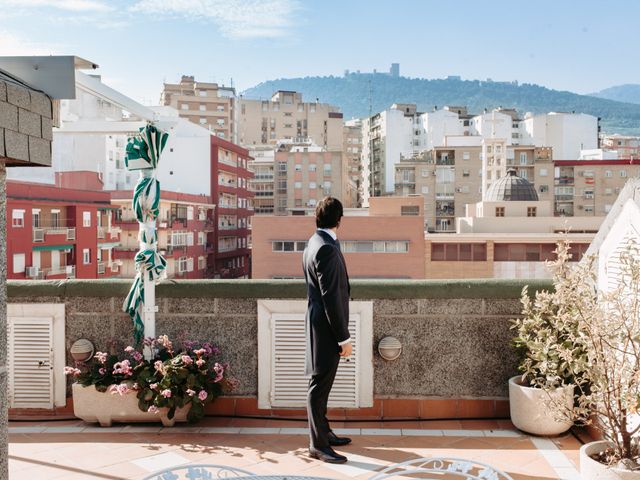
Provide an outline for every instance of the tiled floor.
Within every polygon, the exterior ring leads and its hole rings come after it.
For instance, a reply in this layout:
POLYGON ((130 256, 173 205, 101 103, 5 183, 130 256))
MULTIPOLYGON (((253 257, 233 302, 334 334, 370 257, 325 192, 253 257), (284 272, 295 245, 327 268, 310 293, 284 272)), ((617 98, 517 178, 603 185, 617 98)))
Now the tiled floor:
POLYGON ((11 422, 9 428, 9 458, 10 478, 35 480, 56 479, 140 479, 157 469, 192 463, 218 464, 239 467, 257 474, 292 474, 322 477, 330 479, 367 479, 387 465, 416 458, 440 456, 459 457, 487 463, 508 473, 516 480, 551 479, 578 479, 578 450, 581 443, 571 434, 550 439, 530 437, 517 431, 510 422, 502 420, 387 422, 336 422, 332 425, 337 434, 347 434, 353 438, 353 444, 339 450, 350 458, 345 465, 329 465, 307 457, 306 422, 233 418, 206 418, 195 426, 177 426, 173 428, 162 428, 156 425, 118 425, 111 428, 102 428, 76 421, 34 422, 11 422))

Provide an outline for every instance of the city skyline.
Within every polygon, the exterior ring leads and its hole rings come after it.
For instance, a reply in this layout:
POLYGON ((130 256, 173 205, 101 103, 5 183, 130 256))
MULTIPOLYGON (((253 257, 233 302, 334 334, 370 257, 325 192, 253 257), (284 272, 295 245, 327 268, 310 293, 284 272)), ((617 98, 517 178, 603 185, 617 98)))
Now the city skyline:
POLYGON ((605 9, 595 1, 581 2, 579 11, 572 5, 543 1, 528 9, 514 8, 512 3, 499 1, 486 5, 465 1, 450 5, 430 1, 378 2, 313 2, 297 0, 173 0, 158 2, 151 0, 0 0, 0 18, 6 21, 0 31, 0 55, 74 54, 99 63, 104 82, 145 104, 158 104, 163 81, 176 82, 182 74, 194 75, 198 79, 236 86, 239 92, 269 79, 307 76, 342 75, 344 70, 385 71, 392 62, 400 62, 402 75, 419 78, 440 78, 456 74, 466 79, 516 80, 584 94, 619 84, 636 82, 640 69, 633 61, 633 14, 640 6, 618 2, 605 9), (617 64, 626 68, 602 68, 602 60, 617 64), (625 7, 625 16, 619 16, 616 5, 625 7), (610 45, 615 37, 615 49, 610 45))

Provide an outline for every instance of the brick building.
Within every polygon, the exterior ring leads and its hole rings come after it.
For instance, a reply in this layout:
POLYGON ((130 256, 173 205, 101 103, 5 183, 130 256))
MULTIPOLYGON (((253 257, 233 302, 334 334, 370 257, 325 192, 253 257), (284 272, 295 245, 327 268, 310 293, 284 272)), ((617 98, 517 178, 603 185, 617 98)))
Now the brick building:
POLYGON ((55 279, 76 278, 95 279, 121 275, 121 262, 113 255, 120 242, 120 228, 114 223, 115 209, 110 202, 110 195, 106 192, 60 188, 50 185, 11 181, 7 183, 7 246, 8 279, 55 279))

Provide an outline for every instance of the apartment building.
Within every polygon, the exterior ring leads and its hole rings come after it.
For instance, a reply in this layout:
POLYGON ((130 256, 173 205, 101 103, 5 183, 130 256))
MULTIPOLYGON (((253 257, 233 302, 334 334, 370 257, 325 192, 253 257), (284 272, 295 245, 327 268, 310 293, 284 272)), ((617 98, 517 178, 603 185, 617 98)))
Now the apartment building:
POLYGON ((342 148, 343 140, 343 116, 338 107, 316 101, 304 101, 301 93, 292 91, 276 91, 269 100, 239 99, 238 128, 237 142, 247 148, 252 148, 257 145, 276 145, 279 140, 287 140, 291 141, 308 140, 328 150, 338 150, 342 148))
POLYGON ((251 262, 251 239, 252 220, 254 212, 253 200, 255 195, 250 186, 254 174, 248 166, 252 159, 246 149, 218 137, 211 137, 212 155, 212 174, 211 185, 212 197, 217 200, 215 230, 209 234, 209 241, 213 243, 216 252, 213 267, 213 278, 249 278, 251 262))
POLYGON ((425 113, 417 112, 414 104, 395 104, 389 109, 363 120, 363 146, 362 161, 370 195, 378 196, 394 192, 394 168, 401 158, 412 157, 422 151, 444 146, 456 146, 460 138, 470 137, 469 144, 481 146, 485 172, 489 172, 484 189, 494 180, 505 174, 509 152, 516 147, 525 146, 550 149, 553 160, 579 159, 580 150, 597 148, 599 128, 597 117, 583 114, 555 112, 539 115, 526 114, 523 118, 515 109, 500 108, 478 114, 470 114, 464 106, 448 106, 425 113))
POLYGON ((628 136, 616 134, 611 135, 602 135, 600 145, 601 148, 606 151, 616 152, 616 158, 623 160, 640 160, 640 137, 636 136, 628 136))
POLYGON ((530 146, 514 145, 506 148, 503 143, 488 145, 481 138, 473 136, 447 136, 447 142, 450 146, 436 147, 401 160, 395 167, 395 195, 400 196, 419 194, 424 197, 425 229, 430 232, 455 232, 456 218, 464 215, 465 205, 481 201, 483 194, 483 178, 495 179, 504 176, 508 168, 515 168, 518 175, 530 180, 533 184, 537 178, 540 184, 536 186, 542 199, 551 200, 553 193, 553 165, 551 161, 551 149, 530 146), (487 150, 492 157, 483 163, 483 155, 487 155, 487 150), (494 154, 496 145, 501 145, 500 151, 494 154))
POLYGON ((7 197, 7 276, 11 279, 47 280, 73 278, 90 279, 105 278, 121 275, 121 264, 113 253, 120 245, 120 227, 113 222, 116 214, 107 192, 64 188, 35 183, 8 181, 6 186, 7 197))
POLYGON ((194 76, 183 75, 177 84, 164 83, 160 101, 161 105, 170 106, 177 110, 181 117, 208 129, 217 136, 233 142, 237 141, 236 136, 236 94, 234 88, 222 86, 212 82, 196 82, 194 76))
POLYGON ((562 216, 590 216, 601 217, 608 213, 627 180, 632 177, 640 177, 640 162, 632 160, 568 160, 554 162, 555 172, 554 180, 555 198, 555 214, 562 216))
POLYGON ((330 195, 340 199, 346 208, 351 208, 357 206, 357 188, 354 182, 348 177, 348 160, 341 149, 329 152, 322 147, 305 142, 306 143, 282 143, 275 153, 274 174, 274 214, 279 215, 286 215, 290 212, 310 207, 315 207, 317 201, 325 196, 330 195))
MULTIPOLYGON (((158 250, 167 259, 166 278, 196 279, 212 277, 216 249, 208 238, 215 230, 214 204, 208 196, 195 195, 166 191, 162 191, 159 206, 160 213, 157 220, 158 250)), ((121 265, 121 277, 132 277, 136 274, 134 257, 139 248, 139 225, 132 207, 131 192, 113 191, 111 195, 111 201, 116 210, 115 224, 121 229, 121 240, 114 252, 114 257, 121 265)))
MULTIPOLYGON (((424 241, 422 207, 422 198, 416 197, 386 197, 372 198, 369 209, 346 209, 338 233, 348 268, 350 278, 424 278, 424 241)), ((302 254, 308 238, 316 231, 314 209, 301 210, 302 215, 280 216, 255 216, 253 228, 254 241, 253 250, 253 278, 303 278, 302 265, 302 254)))
POLYGON ((361 207, 364 199, 363 192, 363 172, 361 159, 363 138, 362 135, 362 121, 359 119, 354 119, 345 122, 343 132, 343 146, 342 150, 347 158, 347 174, 357 189, 357 194, 356 207, 361 207))
POLYGON ((252 147, 249 152, 251 159, 249 163, 250 170, 254 173, 254 177, 250 182, 250 186, 255 195, 253 199, 254 213, 257 215, 266 214, 270 215, 274 214, 275 196, 274 198, 275 186, 274 180, 275 176, 275 153, 278 147, 264 145, 252 147))

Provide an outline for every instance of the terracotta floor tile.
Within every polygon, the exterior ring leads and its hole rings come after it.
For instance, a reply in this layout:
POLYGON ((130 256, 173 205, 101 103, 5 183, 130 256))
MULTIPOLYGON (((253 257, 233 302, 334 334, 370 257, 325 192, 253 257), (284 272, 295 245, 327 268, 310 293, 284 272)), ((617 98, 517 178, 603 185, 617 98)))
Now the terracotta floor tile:
POLYGON ((497 421, 488 419, 486 420, 462 420, 460 421, 462 429, 477 430, 495 430, 500 428, 497 421))
POLYGON ((422 420, 420 423, 422 429, 451 430, 462 429, 461 422, 458 420, 422 420))

